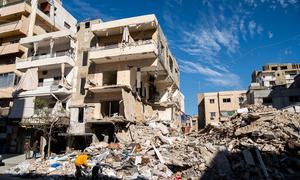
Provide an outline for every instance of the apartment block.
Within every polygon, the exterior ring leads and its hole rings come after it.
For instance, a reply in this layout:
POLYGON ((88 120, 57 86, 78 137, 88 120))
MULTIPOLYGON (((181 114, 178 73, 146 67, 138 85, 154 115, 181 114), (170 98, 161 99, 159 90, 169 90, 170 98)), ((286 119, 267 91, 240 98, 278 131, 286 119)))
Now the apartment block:
POLYGON ((218 92, 202 93, 198 95, 198 118, 199 127, 202 128, 208 124, 219 125, 220 122, 229 120, 229 117, 235 113, 237 109, 241 108, 243 105, 247 103, 246 96, 246 90, 242 90, 238 91, 228 91, 218 92))
POLYGON ((175 121, 179 126, 181 113, 184 111, 184 97, 179 89, 179 68, 175 58, 171 53, 166 39, 160 27, 155 15, 140 16, 105 22, 98 20, 79 23, 77 30, 78 46, 78 68, 76 90, 72 96, 71 113, 71 120, 69 133, 73 135, 73 139, 70 146, 80 139, 89 137, 90 141, 112 141, 114 132, 119 127, 124 127, 128 122, 135 123, 142 123, 148 120, 154 119, 168 121, 175 121))
POLYGON ((63 8, 60 0, 51 1, 43 0, 0 0, 0 60, 0 100, 1 112, 0 135, 0 143, 4 144, 0 150, 4 153, 17 153, 22 151, 24 141, 21 140, 25 134, 25 130, 19 127, 19 123, 23 117, 33 114, 34 110, 33 102, 36 95, 45 92, 38 86, 39 76, 34 75, 32 78, 38 81, 33 81, 26 85, 27 87, 19 89, 24 79, 28 81, 28 76, 38 73, 42 73, 44 67, 40 60, 47 56, 46 51, 42 52, 42 48, 46 49, 47 43, 42 42, 41 44, 37 43, 44 38, 50 38, 45 34, 58 31, 66 30, 76 32, 75 26, 77 22, 75 18, 63 8), (25 37, 31 37, 28 39, 25 37))
POLYGON ((259 104, 275 107, 273 108, 281 109, 290 106, 298 104, 299 106, 300 100, 300 74, 294 77, 293 82, 294 83, 275 86, 271 88, 261 86, 257 83, 251 83, 247 92, 247 97, 249 105, 250 104, 254 104, 261 105, 259 104))
POLYGON ((275 86, 278 85, 285 85, 285 84, 289 85, 293 83, 294 81, 294 77, 298 74, 300 73, 300 64, 294 64, 289 63, 285 64, 270 64, 264 65, 260 71, 254 71, 252 74, 252 83, 259 83, 260 86, 269 87, 275 86))

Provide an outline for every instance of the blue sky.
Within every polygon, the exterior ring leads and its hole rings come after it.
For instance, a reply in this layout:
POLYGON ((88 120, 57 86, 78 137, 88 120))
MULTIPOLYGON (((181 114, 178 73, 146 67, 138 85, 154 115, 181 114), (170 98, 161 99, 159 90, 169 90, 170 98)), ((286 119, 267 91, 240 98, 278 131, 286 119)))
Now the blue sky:
POLYGON ((270 63, 282 63, 287 62, 296 63, 300 63, 300 0, 188 0, 83 0, 63 0, 64 7, 71 12, 79 21, 82 20, 100 18, 105 21, 147 14, 155 14, 159 21, 167 38, 173 53, 177 59, 180 66, 181 76, 181 88, 185 96, 186 113, 191 114, 197 114, 197 94, 201 92, 206 92, 228 90, 246 89, 250 83, 252 70, 260 69, 263 64, 270 63))

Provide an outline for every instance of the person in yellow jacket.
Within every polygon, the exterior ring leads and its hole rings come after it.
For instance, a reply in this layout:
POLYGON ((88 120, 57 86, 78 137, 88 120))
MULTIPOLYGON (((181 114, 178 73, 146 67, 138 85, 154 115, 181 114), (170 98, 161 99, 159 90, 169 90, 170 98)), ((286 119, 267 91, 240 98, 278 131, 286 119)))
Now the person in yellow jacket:
POLYGON ((76 171, 75 175, 77 178, 82 177, 82 173, 81 172, 83 168, 88 168, 87 159, 88 161, 89 157, 88 155, 83 153, 84 154, 80 154, 76 157, 75 161, 76 171))

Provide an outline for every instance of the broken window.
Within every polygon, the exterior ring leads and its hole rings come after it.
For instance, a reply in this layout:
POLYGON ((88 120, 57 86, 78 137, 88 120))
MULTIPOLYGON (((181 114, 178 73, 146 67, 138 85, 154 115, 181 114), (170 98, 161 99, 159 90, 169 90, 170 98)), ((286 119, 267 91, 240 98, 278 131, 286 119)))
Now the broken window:
POLYGON ((81 78, 80 89, 80 94, 83 95, 85 94, 85 89, 84 89, 86 81, 86 78, 81 78))
POLYGON ((272 98, 268 97, 264 98, 263 99, 263 104, 272 104, 272 98))
POLYGON ((300 102, 300 96, 290 96, 289 99, 289 101, 293 103, 300 102))
POLYGON ((171 72, 173 72, 173 61, 171 57, 169 59, 169 64, 171 72))
POLYGON ((239 102, 242 103, 244 102, 244 97, 239 97, 239 102))
POLYGON ((223 98, 223 103, 230 103, 231 102, 231 98, 223 98))
POLYGON ((117 83, 117 71, 105 71, 107 72, 103 72, 103 86, 112 85, 116 85, 117 83))
POLYGON ((84 108, 82 107, 80 107, 78 113, 78 121, 79 123, 83 123, 84 117, 84 108))
POLYGON ((43 80, 43 78, 39 78, 38 81, 38 87, 42 87, 43 85, 44 78, 43 80))
POLYGON ((12 87, 14 85, 14 81, 15 75, 14 73, 3 73, 5 74, 0 74, 0 88, 12 87))
POLYGON ((83 53, 82 62, 82 66, 87 66, 88 56, 88 51, 84 51, 83 53))
POLYGON ((210 100, 210 104, 214 104, 215 103, 215 99, 210 99, 209 102, 210 100))
POLYGON ((90 22, 86 22, 85 24, 85 28, 90 28, 90 22))
POLYGON ((68 29, 72 28, 71 27, 67 22, 64 22, 64 27, 68 29))
POLYGON ((286 70, 287 68, 287 66, 281 66, 281 70, 286 70))
POLYGON ((104 118, 105 117, 111 117, 118 116, 120 115, 119 110, 120 104, 119 106, 119 101, 102 101, 101 104, 101 112, 104 118))
POLYGON ((216 116, 216 112, 210 112, 210 119, 213 120, 214 120, 216 116))
POLYGON ((270 81, 270 85, 272 86, 276 85, 275 81, 270 81))

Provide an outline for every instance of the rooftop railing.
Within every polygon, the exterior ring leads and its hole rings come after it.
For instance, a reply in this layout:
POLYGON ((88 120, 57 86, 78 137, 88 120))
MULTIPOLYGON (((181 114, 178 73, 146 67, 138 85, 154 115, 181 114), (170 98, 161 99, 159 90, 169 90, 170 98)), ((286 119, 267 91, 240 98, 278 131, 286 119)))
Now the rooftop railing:
POLYGON ((38 55, 25 58, 18 58, 17 61, 18 62, 32 61, 43 60, 41 59, 52 58, 66 56, 71 57, 72 59, 74 58, 74 54, 69 51, 66 51, 62 52, 56 52, 52 54, 38 55))

